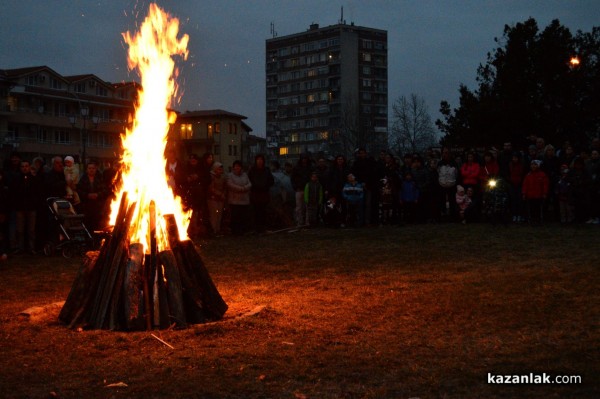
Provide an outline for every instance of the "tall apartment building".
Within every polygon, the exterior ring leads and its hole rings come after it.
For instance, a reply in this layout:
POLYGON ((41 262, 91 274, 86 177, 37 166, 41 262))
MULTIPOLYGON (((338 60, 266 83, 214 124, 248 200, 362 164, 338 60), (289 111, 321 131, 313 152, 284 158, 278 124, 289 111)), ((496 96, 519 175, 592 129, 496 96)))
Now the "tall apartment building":
POLYGON ((388 112, 387 31, 340 23, 336 25, 320 28, 318 24, 312 24, 306 32, 268 39, 266 43, 266 130, 267 144, 272 156, 281 159, 297 159, 303 152, 321 156, 351 155, 356 148, 365 147, 372 154, 387 146, 388 112))

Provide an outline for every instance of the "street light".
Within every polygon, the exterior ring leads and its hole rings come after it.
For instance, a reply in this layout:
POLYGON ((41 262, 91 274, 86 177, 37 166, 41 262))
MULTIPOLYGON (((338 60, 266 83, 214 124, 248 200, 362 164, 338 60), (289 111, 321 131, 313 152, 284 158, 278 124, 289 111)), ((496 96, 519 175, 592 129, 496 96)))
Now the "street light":
POLYGON ((578 57, 577 56, 572 56, 569 62, 572 68, 576 67, 580 65, 580 61, 578 57))
MULTIPOLYGON (((82 146, 81 153, 81 163, 84 169, 85 168, 86 160, 86 151, 88 134, 87 129, 87 120, 89 117, 89 113, 90 111, 88 106, 84 105, 80 107, 80 114, 83 121, 83 125, 80 129, 80 141, 82 146)), ((75 128, 76 123, 77 119, 76 115, 70 115, 69 120, 70 124, 75 128)), ((94 128, 96 128, 99 122, 99 116, 92 116, 92 123, 94 124, 94 128)))

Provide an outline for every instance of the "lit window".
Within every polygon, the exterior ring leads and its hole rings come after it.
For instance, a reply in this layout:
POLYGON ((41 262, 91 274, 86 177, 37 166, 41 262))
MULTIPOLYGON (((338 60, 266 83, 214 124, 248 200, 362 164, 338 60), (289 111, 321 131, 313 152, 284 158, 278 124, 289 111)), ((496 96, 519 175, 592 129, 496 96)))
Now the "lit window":
POLYGON ((180 128, 180 138, 183 139, 191 139, 193 135, 192 126, 192 124, 182 124, 180 128))
POLYGON ((213 125, 209 123, 207 125, 207 137, 208 139, 212 139, 213 137, 213 125))
POLYGON ((215 134, 220 134, 220 124, 221 123, 217 122, 215 124, 215 134))
POLYGON ((288 147, 283 147, 279 148, 279 155, 287 155, 288 153, 288 147))

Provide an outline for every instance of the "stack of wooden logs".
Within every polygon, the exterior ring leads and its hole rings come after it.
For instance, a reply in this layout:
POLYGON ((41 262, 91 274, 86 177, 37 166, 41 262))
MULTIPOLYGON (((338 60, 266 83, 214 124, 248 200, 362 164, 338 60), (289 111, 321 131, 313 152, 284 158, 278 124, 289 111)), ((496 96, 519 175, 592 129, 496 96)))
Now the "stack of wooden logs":
POLYGON ((142 244, 129 242, 128 232, 137 203, 128 204, 127 193, 123 193, 118 214, 112 233, 104 242, 99 251, 91 251, 87 253, 58 319, 72 328, 123 330, 138 330, 175 327, 184 329, 187 325, 221 319, 228 308, 213 282, 194 243, 189 240, 180 241, 174 215, 165 215, 170 249, 159 252, 156 241, 156 227, 154 203, 150 204, 150 254, 144 253, 142 244))

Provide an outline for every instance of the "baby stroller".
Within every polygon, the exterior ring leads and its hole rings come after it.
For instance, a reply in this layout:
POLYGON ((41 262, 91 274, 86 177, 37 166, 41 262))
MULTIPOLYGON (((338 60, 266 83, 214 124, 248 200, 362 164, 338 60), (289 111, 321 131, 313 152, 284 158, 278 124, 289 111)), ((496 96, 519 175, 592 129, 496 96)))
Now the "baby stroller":
POLYGON ((67 200, 62 198, 53 197, 47 198, 46 202, 52 216, 55 226, 50 225, 51 239, 44 244, 43 251, 46 256, 51 256, 57 253, 61 253, 66 259, 78 254, 83 254, 89 249, 93 248, 93 237, 83 223, 84 218, 84 214, 77 214, 71 203, 67 200))

